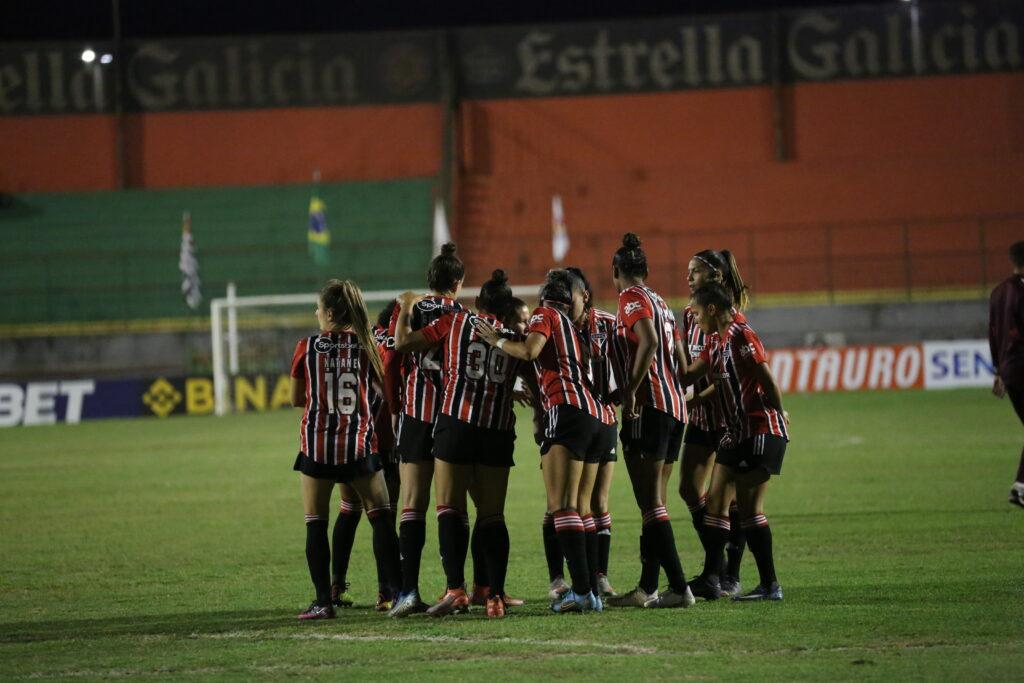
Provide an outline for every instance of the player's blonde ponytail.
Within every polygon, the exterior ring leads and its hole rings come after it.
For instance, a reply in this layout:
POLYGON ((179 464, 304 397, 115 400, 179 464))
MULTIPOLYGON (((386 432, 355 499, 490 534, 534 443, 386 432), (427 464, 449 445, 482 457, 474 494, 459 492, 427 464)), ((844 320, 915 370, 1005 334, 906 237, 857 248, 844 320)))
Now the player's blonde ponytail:
POLYGON ((383 363, 370 329, 368 312, 360 289, 355 283, 349 280, 331 279, 320 292, 321 302, 324 308, 332 312, 336 324, 350 326, 370 360, 372 368, 379 380, 383 382, 384 374, 383 363))

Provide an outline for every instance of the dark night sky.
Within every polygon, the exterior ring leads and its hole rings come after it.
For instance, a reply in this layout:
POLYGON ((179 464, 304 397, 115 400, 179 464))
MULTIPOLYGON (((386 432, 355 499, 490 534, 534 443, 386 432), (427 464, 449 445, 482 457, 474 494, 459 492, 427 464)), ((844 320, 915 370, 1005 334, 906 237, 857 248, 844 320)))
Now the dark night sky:
MULTIPOLYGON (((430 28, 501 24, 688 15, 844 4, 895 4, 898 0, 862 0, 856 3, 845 3, 835 0, 620 0, 616 2, 587 2, 583 0, 525 0, 518 2, 503 0, 403 0, 292 0, 288 2, 265 0, 120 0, 123 31, 125 38, 200 35, 331 32, 430 28)), ((102 39, 112 37, 112 0, 0 0, 0 41, 102 39)))

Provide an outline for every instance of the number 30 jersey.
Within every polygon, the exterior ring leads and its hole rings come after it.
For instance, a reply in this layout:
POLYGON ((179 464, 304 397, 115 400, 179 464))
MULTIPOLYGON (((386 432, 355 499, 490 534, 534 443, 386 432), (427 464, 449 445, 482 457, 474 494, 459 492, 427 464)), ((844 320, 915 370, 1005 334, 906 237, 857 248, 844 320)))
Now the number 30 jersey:
POLYGON ((441 343, 444 386, 440 409, 441 413, 483 428, 505 430, 514 429, 515 420, 512 404, 513 389, 521 361, 488 344, 477 335, 473 322, 478 319, 488 322, 505 338, 516 341, 521 339, 513 332, 503 327, 500 321, 486 314, 477 316, 464 310, 439 317, 422 330, 423 337, 433 343, 441 343))
MULTIPOLYGON (((443 387, 441 372, 441 356, 439 348, 426 351, 418 351, 405 355, 402 364, 404 383, 402 390, 402 413, 424 422, 431 423, 436 421, 443 387)), ((434 321, 447 314, 465 309, 457 300, 446 297, 430 295, 415 304, 410 319, 411 330, 424 329, 434 321)), ((389 327, 389 335, 394 338, 396 329, 399 310, 396 306, 389 327)))
POLYGON ((292 361, 291 376, 305 381, 305 408, 300 424, 300 451, 315 462, 330 465, 342 465, 354 462, 376 451, 377 445, 371 408, 371 362, 352 331, 338 332, 323 332, 298 341, 292 361))

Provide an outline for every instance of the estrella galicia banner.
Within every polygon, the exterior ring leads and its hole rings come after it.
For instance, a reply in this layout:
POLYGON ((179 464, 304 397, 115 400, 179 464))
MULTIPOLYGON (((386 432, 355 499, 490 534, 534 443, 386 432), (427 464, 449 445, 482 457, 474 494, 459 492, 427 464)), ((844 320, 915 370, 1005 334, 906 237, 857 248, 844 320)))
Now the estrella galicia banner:
POLYGON ((236 37, 129 41, 116 57, 111 43, 33 43, 0 45, 0 114, 17 115, 113 112, 118 60, 122 67, 124 110, 152 112, 167 111, 440 102, 442 51, 452 45, 459 97, 479 99, 676 91, 703 88, 763 86, 775 83, 1015 71, 1024 67, 1024 4, 1018 0, 989 0, 978 2, 931 2, 811 9, 731 15, 466 29, 454 32, 452 41, 441 31, 236 37), (80 59, 85 46, 100 56, 88 64, 80 59))

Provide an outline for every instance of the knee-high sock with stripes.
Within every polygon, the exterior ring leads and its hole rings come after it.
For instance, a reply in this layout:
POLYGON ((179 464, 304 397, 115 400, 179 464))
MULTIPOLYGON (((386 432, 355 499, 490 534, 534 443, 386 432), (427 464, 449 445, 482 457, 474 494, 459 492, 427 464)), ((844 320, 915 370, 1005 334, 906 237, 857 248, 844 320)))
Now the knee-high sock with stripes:
POLYGON ((592 515, 589 514, 581 517, 584 525, 585 543, 585 547, 589 573, 590 582, 592 589, 597 589, 598 545, 598 541, 596 525, 592 515))
POLYGON ((606 512, 595 517, 595 521, 597 533, 598 552, 597 559, 597 572, 603 575, 607 576, 610 553, 610 546, 612 526, 612 521, 610 513, 606 512))
POLYGON ((665 506, 659 506, 647 511, 644 515, 644 524, 652 537, 652 547, 657 553, 658 561, 665 572, 669 586, 676 592, 686 592, 686 580, 676 546, 670 519, 665 506))
POLYGON ((339 585, 343 591, 347 578, 347 573, 356 532, 361 519, 362 511, 361 503, 357 501, 353 502, 342 500, 339 513, 333 528, 331 561, 332 567, 332 582, 339 585))
POLYGON ((722 554, 729 537, 731 525, 728 517, 721 517, 706 513, 704 520, 705 558, 703 576, 710 581, 719 581, 719 573, 722 562, 722 554))
POLYGON ((469 532, 463 521, 463 512, 449 506, 437 505, 438 533, 442 564, 446 577, 448 589, 462 588, 465 583, 464 568, 469 542, 469 532))
POLYGON ((555 528, 553 513, 545 513, 542 525, 542 533, 545 556, 547 564, 549 576, 549 581, 553 581, 558 577, 564 576, 563 561, 563 556, 562 551, 555 528))
POLYGON ((692 504, 688 504, 688 509, 691 515, 692 523, 695 530, 703 545, 704 519, 707 510, 706 501, 706 496, 702 495, 696 503, 692 504))
POLYGON ((646 594, 651 594, 657 591, 661 567, 657 551, 653 544, 654 537, 648 530, 647 526, 643 525, 640 539, 640 549, 641 571, 638 585, 646 594))
POLYGON ((746 538, 757 565, 761 584, 768 587, 777 582, 773 556, 772 535, 768 520, 762 513, 744 521, 742 526, 746 534, 746 538))
POLYGON ((418 583, 422 553, 425 542, 425 513, 412 508, 404 508, 401 514, 399 528, 399 546, 401 561, 402 583, 402 591, 407 592, 418 589, 418 583))
POLYGON ((570 509, 563 509, 554 512, 554 523, 560 546, 568 567, 572 582, 572 589, 578 595, 585 595, 591 591, 590 574, 586 553, 585 532, 583 522, 577 511, 570 509))
POLYGON ((367 516, 372 527, 373 535, 372 543, 375 559, 387 588, 387 592, 393 596, 398 593, 402 585, 401 564, 398 538, 395 531, 393 517, 393 511, 388 507, 367 509, 367 516))
POLYGON ((473 524, 470 540, 470 549, 473 567, 473 583, 477 586, 488 586, 489 572, 487 565, 487 560, 484 535, 481 531, 479 518, 473 524))
POLYGON ((331 600, 330 569, 330 559, 331 555, 328 537, 328 519, 317 515, 305 515, 306 531, 306 557, 310 575, 316 594, 316 602, 320 605, 329 605, 331 600))
POLYGON ((729 538, 726 547, 727 562, 725 574, 738 582, 740 578, 740 567, 746 544, 746 537, 738 507, 734 502, 730 508, 729 514, 731 529, 729 538))
POLYGON ((480 529, 483 549, 486 555, 486 562, 487 574, 486 583, 489 587, 489 597, 493 598, 505 596, 505 583, 509 559, 510 545, 508 529, 503 515, 497 515, 484 520, 480 529))

